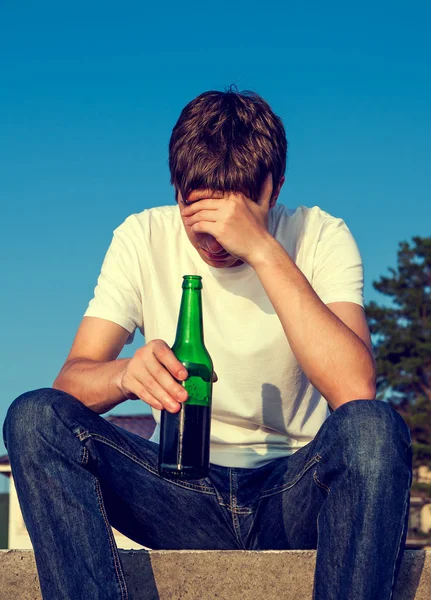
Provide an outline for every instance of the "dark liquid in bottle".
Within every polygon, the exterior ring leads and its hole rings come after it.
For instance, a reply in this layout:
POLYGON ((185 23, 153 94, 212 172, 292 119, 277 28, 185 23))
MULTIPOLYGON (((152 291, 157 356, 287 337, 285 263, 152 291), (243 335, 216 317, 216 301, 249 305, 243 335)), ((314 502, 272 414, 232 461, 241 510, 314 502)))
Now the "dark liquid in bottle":
POLYGON ((178 413, 171 413, 166 410, 162 411, 161 421, 160 442, 163 451, 160 457, 159 470, 163 475, 186 479, 199 479, 207 476, 209 468, 210 407, 201 405, 189 405, 185 402, 178 413))

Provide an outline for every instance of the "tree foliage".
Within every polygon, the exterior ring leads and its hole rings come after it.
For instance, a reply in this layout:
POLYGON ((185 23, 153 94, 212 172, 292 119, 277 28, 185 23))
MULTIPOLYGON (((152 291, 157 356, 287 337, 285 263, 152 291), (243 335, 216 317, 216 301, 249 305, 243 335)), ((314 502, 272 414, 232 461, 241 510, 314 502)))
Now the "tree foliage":
POLYGON ((427 463, 431 468, 431 238, 413 237, 411 243, 401 241, 397 254, 397 269, 389 268, 390 275, 381 277, 372 284, 374 288, 390 300, 384 305, 379 305, 375 302, 370 302, 366 307, 367 318, 373 340, 373 344, 377 367, 377 397, 388 401, 403 417, 410 429, 414 445, 414 466, 427 463))

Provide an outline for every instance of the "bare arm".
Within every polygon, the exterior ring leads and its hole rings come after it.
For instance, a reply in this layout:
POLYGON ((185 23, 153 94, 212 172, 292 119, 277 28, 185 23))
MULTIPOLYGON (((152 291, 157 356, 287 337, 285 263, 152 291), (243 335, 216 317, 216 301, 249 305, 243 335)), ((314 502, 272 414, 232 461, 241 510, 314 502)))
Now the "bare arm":
POLYGON ((375 399, 375 366, 372 354, 370 336, 362 306, 349 302, 339 302, 325 305, 320 299, 304 276, 281 245, 271 237, 258 261, 253 266, 282 324, 292 350, 310 382, 316 387, 334 410, 346 402, 356 399, 375 399))
POLYGON ((187 400, 187 391, 177 382, 187 379, 188 373, 164 340, 152 340, 136 350, 132 358, 122 359, 117 358, 126 341, 129 334, 123 327, 104 319, 92 317, 84 317, 78 330, 70 352, 59 374, 54 382, 53 387, 69 393, 77 398, 88 407, 99 414, 105 413, 127 399, 141 400, 159 410, 165 409, 174 413, 180 409, 180 402, 187 400))
POLYGON ((120 385, 122 375, 130 359, 117 359, 127 339, 129 332, 119 325, 110 321, 93 317, 84 317, 77 332, 72 347, 64 364, 53 384, 54 388, 62 390, 74 396, 91 409, 100 414, 108 411, 120 403, 128 399, 120 385))

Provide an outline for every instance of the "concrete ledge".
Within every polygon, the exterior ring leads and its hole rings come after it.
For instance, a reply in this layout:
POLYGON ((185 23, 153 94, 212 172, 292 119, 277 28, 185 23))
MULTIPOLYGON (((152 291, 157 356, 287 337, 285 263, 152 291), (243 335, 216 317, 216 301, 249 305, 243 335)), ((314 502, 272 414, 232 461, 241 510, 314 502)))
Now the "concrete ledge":
MULTIPOLYGON (((316 556, 316 551, 307 550, 273 551, 150 551, 151 562, 161 600, 311 600, 316 556)), ((32 550, 0 550, 0 600, 41 600, 41 596, 34 557, 32 550)), ((431 596, 431 550, 406 550, 393 600, 429 600, 431 596)), ((140 568, 145 550, 119 550, 130 594, 132 600, 144 600, 140 568)))

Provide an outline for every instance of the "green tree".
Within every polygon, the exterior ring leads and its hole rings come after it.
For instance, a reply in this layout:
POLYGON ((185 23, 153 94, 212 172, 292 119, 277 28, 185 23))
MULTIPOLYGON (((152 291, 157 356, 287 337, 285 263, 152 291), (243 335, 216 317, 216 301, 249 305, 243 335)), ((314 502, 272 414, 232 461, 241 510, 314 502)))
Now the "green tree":
POLYGON ((403 417, 411 431, 413 443, 414 468, 426 463, 431 469, 431 238, 412 237, 412 243, 400 242, 397 254, 397 269, 389 268, 390 276, 381 276, 378 281, 373 282, 373 287, 379 292, 390 299, 389 305, 379 305, 375 302, 370 302, 366 307, 368 323, 372 334, 374 351, 377 365, 377 397, 388 401, 403 417))

